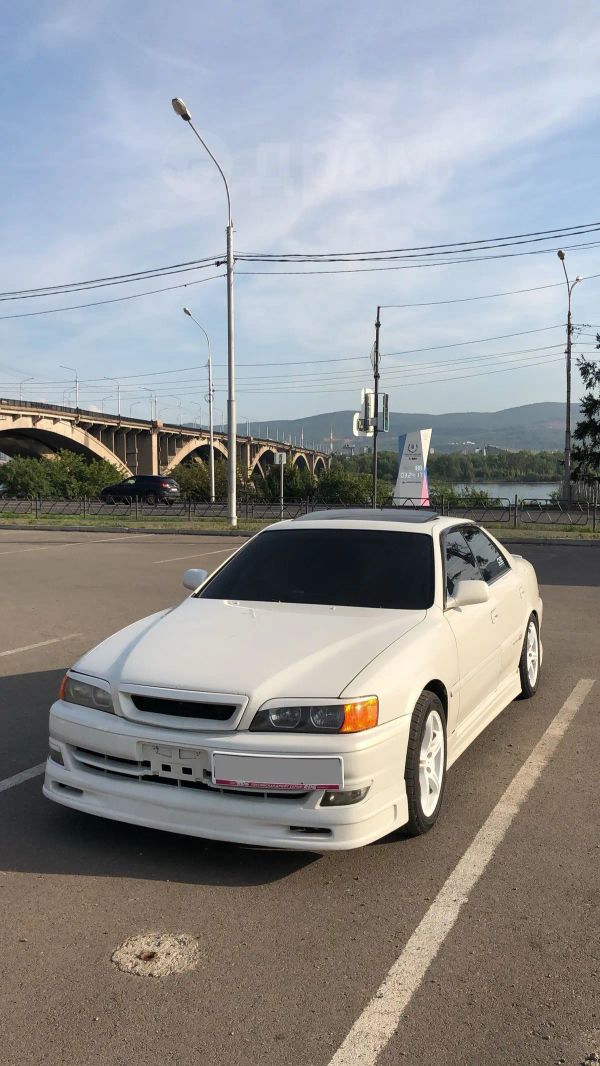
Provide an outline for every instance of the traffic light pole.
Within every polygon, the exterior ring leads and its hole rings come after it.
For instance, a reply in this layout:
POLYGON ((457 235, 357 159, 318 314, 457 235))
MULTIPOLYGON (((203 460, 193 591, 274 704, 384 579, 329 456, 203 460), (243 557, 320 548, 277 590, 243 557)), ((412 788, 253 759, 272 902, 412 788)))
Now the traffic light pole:
POLYGON ((380 307, 378 305, 375 324, 375 342, 373 352, 374 396, 373 452, 372 471, 372 503, 373 509, 377 507, 378 454, 379 389, 380 369, 379 371, 380 354, 379 343, 380 321, 380 307))

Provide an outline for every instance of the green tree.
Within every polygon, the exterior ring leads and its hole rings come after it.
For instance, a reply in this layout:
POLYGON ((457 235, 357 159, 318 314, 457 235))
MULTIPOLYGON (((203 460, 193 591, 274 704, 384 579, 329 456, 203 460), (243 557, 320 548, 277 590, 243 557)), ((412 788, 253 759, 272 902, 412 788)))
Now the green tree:
MULTIPOLYGON (((600 485, 600 363, 581 356, 578 360, 578 366, 586 392, 581 401, 582 417, 574 430, 574 438, 577 443, 573 449, 573 479, 588 485, 600 485)), ((597 334, 597 348, 600 348, 600 334, 597 334)))
POLYGON ((50 482, 48 478, 48 463, 33 458, 15 457, 1 467, 0 479, 7 487, 8 495, 45 496, 50 495, 50 482))

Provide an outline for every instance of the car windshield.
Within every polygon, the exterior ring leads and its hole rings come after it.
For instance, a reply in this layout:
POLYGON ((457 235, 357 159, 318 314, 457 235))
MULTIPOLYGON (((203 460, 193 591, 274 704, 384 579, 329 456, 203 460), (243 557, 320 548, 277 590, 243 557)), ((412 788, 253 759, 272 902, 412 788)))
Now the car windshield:
POLYGON ((434 593, 433 542, 430 535, 411 532, 329 528, 268 531, 259 535, 237 554, 196 594, 198 598, 315 604, 394 609, 421 610, 432 606, 434 593))

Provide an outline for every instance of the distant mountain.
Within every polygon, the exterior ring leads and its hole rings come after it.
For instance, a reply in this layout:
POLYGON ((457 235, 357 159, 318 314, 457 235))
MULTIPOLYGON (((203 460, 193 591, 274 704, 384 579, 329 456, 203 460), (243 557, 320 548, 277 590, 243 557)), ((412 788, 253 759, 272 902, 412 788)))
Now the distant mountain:
MULTIPOLYGON (((390 413, 390 433, 380 436, 381 449, 396 450, 398 436, 402 433, 422 428, 433 428, 432 447, 439 452, 463 451, 467 441, 477 446, 492 445, 511 450, 561 450, 564 446, 565 405, 559 402, 545 402, 509 408, 494 412, 461 412, 436 415, 425 413, 390 413)), ((352 433, 353 411, 338 411, 289 420, 273 420, 249 423, 252 435, 263 436, 275 437, 300 441, 303 432, 305 446, 314 443, 320 448, 329 448, 330 433, 334 434, 334 451, 340 451, 346 442, 361 448, 370 446, 369 438, 353 438, 352 433)), ((572 404, 572 430, 579 419, 579 404, 572 404)), ((239 423, 239 432, 246 434, 246 423, 239 423)))

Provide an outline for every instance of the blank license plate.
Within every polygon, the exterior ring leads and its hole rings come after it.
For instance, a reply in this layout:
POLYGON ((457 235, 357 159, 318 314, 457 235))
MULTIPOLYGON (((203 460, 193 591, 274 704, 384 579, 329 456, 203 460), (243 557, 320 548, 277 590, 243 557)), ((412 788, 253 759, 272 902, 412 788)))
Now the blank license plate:
POLYGON ((311 791, 326 790, 336 791, 343 788, 343 763, 341 757, 333 756, 313 757, 246 755, 214 752, 212 762, 213 784, 224 787, 241 787, 250 789, 271 790, 311 791))

